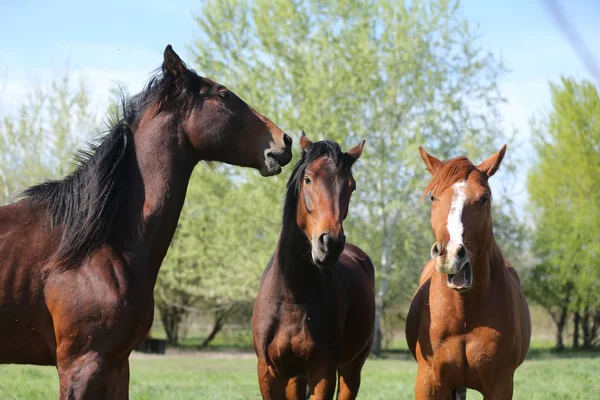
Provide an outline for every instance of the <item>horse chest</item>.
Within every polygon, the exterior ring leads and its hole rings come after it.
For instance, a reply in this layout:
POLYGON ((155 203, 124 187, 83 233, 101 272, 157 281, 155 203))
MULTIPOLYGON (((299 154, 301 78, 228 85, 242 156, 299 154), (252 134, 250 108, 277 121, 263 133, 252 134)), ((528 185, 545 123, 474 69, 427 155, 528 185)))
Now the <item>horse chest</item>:
POLYGON ((501 338, 499 334, 491 329, 483 327, 464 334, 456 335, 434 341, 434 350, 433 359, 437 365, 445 365, 464 370, 469 369, 479 370, 484 369, 498 357, 498 345, 501 338))
POLYGON ((334 338, 333 331, 334 333, 333 320, 325 318, 324 313, 312 310, 312 308, 297 307, 293 306, 291 310, 288 306, 283 314, 284 316, 280 321, 278 328, 268 347, 268 351, 269 355, 272 360, 281 359, 295 359, 299 361, 307 361, 321 353, 329 351, 333 346, 334 338))

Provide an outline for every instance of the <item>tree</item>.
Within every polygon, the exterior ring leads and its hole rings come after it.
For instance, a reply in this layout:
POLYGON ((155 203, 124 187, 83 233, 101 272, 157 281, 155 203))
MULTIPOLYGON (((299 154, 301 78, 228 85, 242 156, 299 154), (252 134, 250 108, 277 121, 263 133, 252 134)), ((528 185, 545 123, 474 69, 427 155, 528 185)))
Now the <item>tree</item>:
POLYGON ((176 234, 161 268, 155 291, 155 299, 170 345, 177 345, 180 325, 189 311, 201 309, 214 317, 214 327, 200 347, 204 347, 216 336, 233 311, 252 301, 258 288, 258 279, 270 256, 271 246, 277 240, 278 223, 273 223, 273 216, 277 222, 279 215, 274 215, 269 202, 264 201, 270 197, 264 193, 261 185, 241 181, 230 171, 212 169, 202 165, 197 168, 192 177, 176 234))
POLYGON ((91 109, 88 93, 82 81, 74 89, 67 72, 61 77, 51 82, 50 90, 46 91, 37 86, 29 95, 25 103, 20 107, 16 116, 3 115, 0 125, 0 205, 13 202, 20 192, 28 186, 47 179, 61 177, 70 172, 72 156, 77 146, 99 130, 97 119, 91 109))
POLYGON ((534 249, 541 262, 538 266, 538 278, 557 284, 539 285, 532 281, 529 291, 544 307, 561 307, 568 292, 569 311, 573 312, 575 324, 574 338, 579 338, 580 328, 583 334, 583 348, 589 348, 597 342, 600 310, 600 266, 598 262, 600 247, 597 237, 600 230, 600 105, 597 87, 592 82, 561 78, 560 83, 551 83, 552 109, 547 118, 534 124, 533 136, 537 159, 529 174, 528 185, 532 213, 535 222, 534 249))
MULTIPOLYGON (((394 304, 406 304, 417 285, 419 272, 428 258, 431 241, 428 208, 418 200, 428 178, 418 155, 417 146, 424 145, 438 156, 445 157, 466 154, 475 158, 497 151, 503 136, 499 126, 498 104, 502 102, 497 86, 497 78, 503 67, 494 57, 478 48, 476 36, 460 13, 457 1, 335 1, 208 0, 204 3, 196 18, 201 33, 192 46, 199 71, 227 84, 289 132, 305 129, 310 137, 336 140, 346 146, 367 138, 366 150, 355 170, 358 187, 347 224, 347 237, 369 253, 377 268, 377 334, 373 351, 380 352, 382 326, 386 311, 394 304)), ((280 182, 261 183, 279 189, 280 182)), ((271 206, 279 210, 279 201, 271 206)))

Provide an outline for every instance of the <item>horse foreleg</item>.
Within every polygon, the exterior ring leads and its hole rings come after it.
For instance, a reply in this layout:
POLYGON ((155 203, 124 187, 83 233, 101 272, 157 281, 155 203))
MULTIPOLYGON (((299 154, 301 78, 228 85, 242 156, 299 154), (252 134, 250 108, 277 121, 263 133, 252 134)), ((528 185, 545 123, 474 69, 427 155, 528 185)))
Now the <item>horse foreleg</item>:
POLYGON ((105 390, 109 377, 106 361, 95 352, 89 352, 85 354, 77 356, 67 356, 59 357, 57 365, 60 387, 60 400, 99 400, 105 398, 105 390))
POLYGON ((513 397, 513 378, 512 374, 509 376, 504 378, 496 379, 493 386, 490 390, 486 390, 483 394, 485 400, 511 400, 513 397))
POLYGON ((264 400, 278 400, 286 398, 286 380, 279 376, 275 376, 272 370, 268 366, 264 359, 259 359, 257 368, 259 385, 262 396, 264 400))
POLYGON ((297 377, 289 379, 286 389, 286 400, 306 400, 307 394, 307 383, 305 379, 297 377))
POLYGON ((415 400, 446 400, 451 398, 451 388, 446 387, 439 382, 434 371, 427 366, 423 366, 420 364, 418 368, 417 376, 415 384, 415 400))
POLYGON ((310 400, 330 400, 334 397, 336 386, 336 369, 333 367, 322 367, 317 370, 316 373, 311 373, 308 381, 311 392, 310 400))
POLYGON ((360 387, 361 379, 361 372, 364 364, 371 350, 371 344, 369 343, 365 348, 362 354, 361 354, 349 364, 338 369, 338 387, 337 400, 354 400, 357 396, 360 387))
POLYGON ((108 379, 108 385, 106 391, 105 399, 110 400, 127 400, 129 397, 129 382, 130 372, 128 359, 124 359, 126 360, 119 366, 110 369, 108 379))

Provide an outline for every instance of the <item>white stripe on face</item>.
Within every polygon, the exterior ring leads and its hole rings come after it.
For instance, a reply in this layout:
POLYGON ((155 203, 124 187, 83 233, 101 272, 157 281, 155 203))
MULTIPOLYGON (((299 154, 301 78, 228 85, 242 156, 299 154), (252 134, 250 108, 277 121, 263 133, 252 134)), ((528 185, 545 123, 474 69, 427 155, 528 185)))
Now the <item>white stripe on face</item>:
POLYGON ((464 190, 467 185, 467 181, 463 180, 452 185, 454 192, 447 221, 447 228, 450 235, 450 242, 463 244, 463 233, 462 214, 466 196, 464 190))

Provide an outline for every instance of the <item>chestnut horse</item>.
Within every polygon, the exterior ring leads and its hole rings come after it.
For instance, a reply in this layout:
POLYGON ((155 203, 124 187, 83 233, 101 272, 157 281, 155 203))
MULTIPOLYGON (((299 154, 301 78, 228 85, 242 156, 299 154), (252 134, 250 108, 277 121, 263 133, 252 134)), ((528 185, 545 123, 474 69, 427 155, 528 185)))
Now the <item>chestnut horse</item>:
POLYGON ((151 79, 144 90, 124 104, 123 119, 116 121, 104 139, 81 157, 76 171, 62 180, 47 182, 27 189, 21 201, 0 208, 0 363, 57 365, 61 399, 128 399, 129 367, 127 358, 149 329, 153 319, 153 290, 160 267, 176 228, 191 173, 199 160, 217 161, 258 169, 263 176, 278 174, 291 158, 291 139, 275 125, 226 88, 187 69, 171 46, 167 46, 161 71, 151 79))
POLYGON ((337 143, 326 141, 312 143, 303 134, 301 138, 302 158, 296 166, 288 182, 283 213, 283 224, 277 248, 264 273, 253 311, 252 324, 254 348, 258 358, 258 379, 263 399, 306 399, 307 391, 311 393, 311 399, 332 399, 338 384, 338 399, 355 399, 358 392, 362 367, 370 351, 374 330, 374 268, 368 256, 356 246, 346 243, 343 228, 355 182, 350 168, 361 155, 364 141, 344 154, 337 143))
POLYGON ((406 334, 409 347, 418 364, 418 372, 415 387, 415 399, 465 399, 467 388, 478 390, 487 399, 511 400, 513 393, 513 376, 516 369, 524 360, 529 348, 531 332, 529 309, 516 271, 504 258, 495 240, 492 227, 491 194, 488 180, 499 167, 506 151, 505 147, 476 167, 465 156, 442 162, 420 148, 422 158, 433 177, 426 189, 432 200, 431 224, 436 241, 431 250, 431 259, 426 265, 421 275, 419 288, 414 296, 407 319, 406 334))

